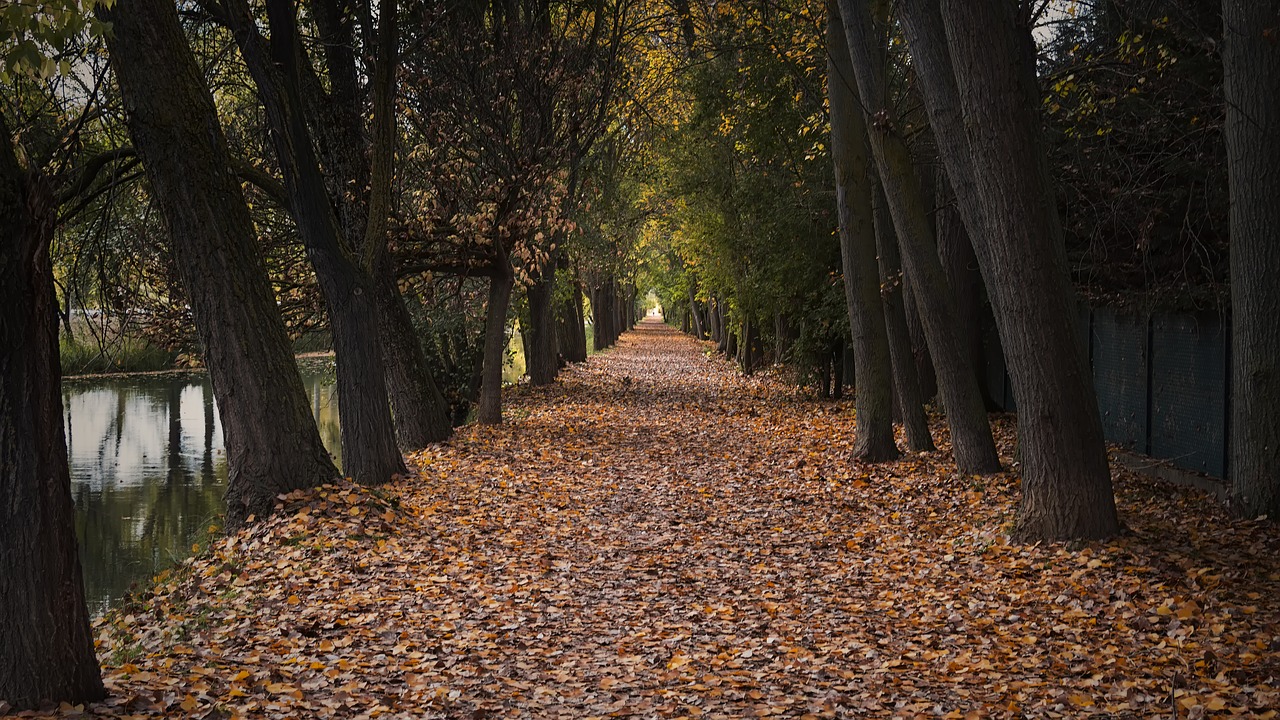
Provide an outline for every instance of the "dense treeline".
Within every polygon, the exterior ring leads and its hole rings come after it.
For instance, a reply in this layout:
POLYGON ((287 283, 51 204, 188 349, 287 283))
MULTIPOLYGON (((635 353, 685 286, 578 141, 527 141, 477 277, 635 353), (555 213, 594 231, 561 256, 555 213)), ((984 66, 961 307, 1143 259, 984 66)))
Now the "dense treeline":
POLYGON ((654 294, 669 320, 736 359, 746 374, 780 362, 827 396, 856 388, 855 459, 879 463, 899 456, 893 425, 902 423, 908 450, 933 449, 925 405, 943 409, 958 470, 974 476, 1001 470, 986 412, 981 328, 994 322, 1018 402, 1022 504, 1014 534, 1029 541, 1102 538, 1119 532, 1097 405, 1075 318, 1079 297, 1219 309, 1233 314, 1233 501, 1244 515, 1280 514, 1278 412, 1280 197, 1280 5, 1274 0, 1049 0, 747 0, 95 0, 62 0, 0 9, 0 226, 0 608, 0 698, 19 707, 102 696, 76 558, 61 415, 59 343, 78 333, 135 335, 208 369, 225 433, 229 468, 226 520, 232 529, 271 512, 278 494, 338 477, 309 413, 293 352, 299 337, 326 336, 336 356, 344 475, 375 485, 408 472, 402 453, 446 440, 462 422, 502 423, 502 367, 514 327, 519 327, 530 384, 549 384, 567 362, 612 345, 654 294))

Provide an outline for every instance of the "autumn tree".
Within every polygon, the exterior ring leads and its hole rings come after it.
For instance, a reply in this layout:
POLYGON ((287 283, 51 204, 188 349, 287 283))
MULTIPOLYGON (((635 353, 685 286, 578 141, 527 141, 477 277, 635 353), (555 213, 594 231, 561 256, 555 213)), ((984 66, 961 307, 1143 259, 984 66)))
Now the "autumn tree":
POLYGON ((1280 3, 1275 0, 1223 0, 1226 119, 1225 132, 1229 164, 1230 198, 1232 331, 1232 402, 1230 464, 1233 500, 1242 514, 1280 518, 1280 289, 1280 177, 1276 176, 1280 165, 1280 3))
MULTIPOLYGON (((406 471, 397 445, 388 397, 383 352, 378 340, 379 318, 371 266, 348 244, 329 196, 309 124, 301 86, 305 77, 296 10, 290 0, 272 0, 266 5, 269 37, 264 37, 246 0, 229 0, 220 6, 208 2, 205 6, 231 29, 255 84, 271 130, 271 137, 299 234, 305 244, 325 300, 337 358, 339 411, 342 417, 343 473, 363 483, 380 483, 406 471)), ((393 32, 388 25, 389 14, 384 20, 383 32, 393 32)), ((386 8, 394 15, 393 3, 386 8)))

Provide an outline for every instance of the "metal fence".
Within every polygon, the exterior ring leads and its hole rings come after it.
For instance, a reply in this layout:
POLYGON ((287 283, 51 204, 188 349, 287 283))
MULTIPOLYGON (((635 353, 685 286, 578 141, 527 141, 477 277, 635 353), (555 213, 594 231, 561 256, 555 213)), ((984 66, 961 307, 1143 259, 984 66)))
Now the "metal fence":
MULTIPOLYGON (((1221 478, 1227 478, 1230 404, 1230 318, 1215 312, 1128 314, 1108 308, 1082 308, 1080 318, 1081 335, 1087 335, 1090 361, 1106 439, 1143 454, 1166 460, 1178 467, 1221 478)), ((988 386, 995 402, 1005 410, 1014 411, 1016 404, 993 323, 984 332, 988 386)))

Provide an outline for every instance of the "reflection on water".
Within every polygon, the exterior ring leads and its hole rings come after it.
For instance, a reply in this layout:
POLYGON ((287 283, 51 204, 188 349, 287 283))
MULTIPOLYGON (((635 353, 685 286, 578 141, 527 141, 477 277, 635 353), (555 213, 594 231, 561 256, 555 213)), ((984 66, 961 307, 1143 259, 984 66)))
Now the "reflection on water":
MULTIPOLYGON (((163 568, 190 554, 192 544, 202 538, 211 524, 220 524, 227 473, 222 431, 207 376, 183 374, 71 380, 64 384, 63 399, 72 486, 87 601, 92 613, 101 612, 136 582, 144 583, 163 568)), ((339 451, 338 411, 332 374, 313 369, 302 374, 322 438, 336 458, 339 451)))

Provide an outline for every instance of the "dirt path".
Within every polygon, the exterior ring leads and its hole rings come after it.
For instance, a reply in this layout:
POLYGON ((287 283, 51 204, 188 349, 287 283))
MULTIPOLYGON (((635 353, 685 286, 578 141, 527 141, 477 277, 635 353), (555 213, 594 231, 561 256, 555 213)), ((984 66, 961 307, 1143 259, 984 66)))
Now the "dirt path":
MULTIPOLYGON (((644 323, 615 349, 569 371, 551 388, 519 388, 509 399, 506 426, 464 429, 452 443, 414 456, 422 475, 381 490, 339 486, 287 498, 285 512, 245 534, 224 540, 99 627, 112 699, 89 710, 101 714, 193 713, 198 716, 499 718, 516 717, 1168 717, 1175 702, 1180 716, 1265 715, 1280 704, 1275 681, 1280 668, 1280 543, 1274 527, 1229 521, 1202 494, 1122 476, 1121 507, 1134 532, 1112 543, 1079 548, 1009 546, 1001 534, 1014 509, 1016 477, 958 478, 939 452, 873 468, 851 463, 852 405, 815 402, 775 379, 742 377, 704 346, 661 325, 644 323)), ((1009 429, 1001 424, 998 434, 1008 459, 1009 429)))

